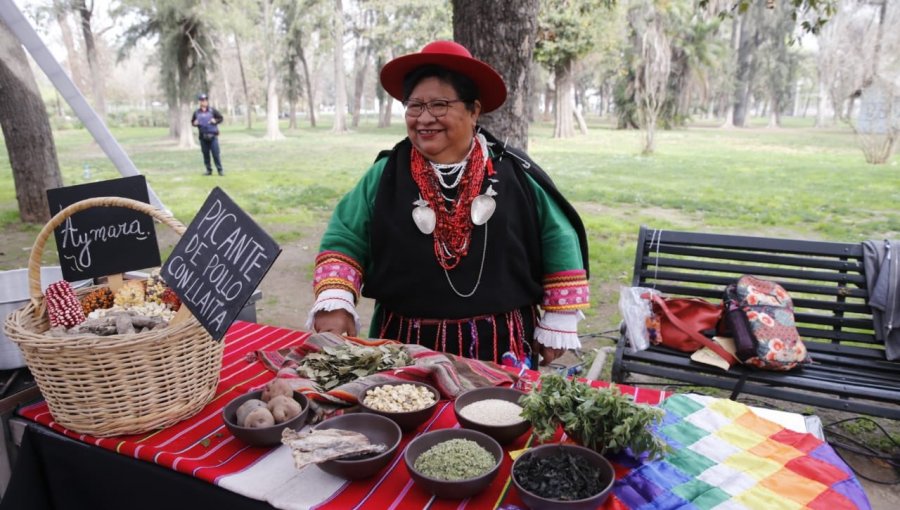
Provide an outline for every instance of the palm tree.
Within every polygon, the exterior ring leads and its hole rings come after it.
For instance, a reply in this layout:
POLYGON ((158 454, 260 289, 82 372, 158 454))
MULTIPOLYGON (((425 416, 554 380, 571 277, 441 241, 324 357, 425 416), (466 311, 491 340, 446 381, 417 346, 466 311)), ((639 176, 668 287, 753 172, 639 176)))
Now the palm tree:
POLYGON ((115 14, 136 21, 124 31, 124 41, 119 52, 120 60, 143 39, 154 39, 158 41, 156 54, 160 67, 161 81, 164 85, 169 108, 170 122, 170 134, 178 138, 180 147, 193 147, 192 131, 187 113, 192 109, 192 104, 197 93, 208 89, 208 75, 213 70, 217 54, 212 39, 212 27, 204 16, 205 9, 199 0, 164 0, 152 2, 141 0, 124 0, 115 14))

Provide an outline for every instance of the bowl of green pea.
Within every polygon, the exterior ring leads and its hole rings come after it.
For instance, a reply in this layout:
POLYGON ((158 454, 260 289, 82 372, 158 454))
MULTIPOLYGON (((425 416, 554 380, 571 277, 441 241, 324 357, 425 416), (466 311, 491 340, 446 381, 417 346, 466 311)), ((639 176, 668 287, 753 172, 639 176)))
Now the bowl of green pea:
POLYGON ((488 487, 497 475, 503 456, 503 450, 498 442, 484 433, 469 429, 442 429, 423 434, 412 441, 407 447, 404 454, 404 460, 409 473, 414 482, 437 497, 444 499, 463 499, 476 495, 488 487))

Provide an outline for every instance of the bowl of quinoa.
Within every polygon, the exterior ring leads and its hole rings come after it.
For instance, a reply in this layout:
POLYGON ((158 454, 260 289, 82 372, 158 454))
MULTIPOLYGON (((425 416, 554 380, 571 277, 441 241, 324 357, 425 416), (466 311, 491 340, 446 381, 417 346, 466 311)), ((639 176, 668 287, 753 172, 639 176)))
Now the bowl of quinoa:
POLYGON ((478 431, 466 429, 440 429, 420 435, 409 444, 404 453, 404 460, 408 471, 414 482, 437 497, 444 499, 464 499, 478 494, 490 485, 497 475, 503 456, 503 450, 497 441, 478 431))
POLYGON ((419 382, 404 381, 379 384, 368 388, 364 394, 359 400, 360 407, 365 411, 386 417, 394 421, 405 432, 414 430, 430 418, 433 414, 440 399, 440 393, 430 385, 419 382))
POLYGON ((527 395, 523 392, 512 388, 496 387, 486 387, 470 390, 460 395, 454 403, 454 410, 457 420, 462 427, 483 432, 504 445, 511 443, 528 431, 532 424, 520 416, 522 409, 519 403, 519 399, 527 395))

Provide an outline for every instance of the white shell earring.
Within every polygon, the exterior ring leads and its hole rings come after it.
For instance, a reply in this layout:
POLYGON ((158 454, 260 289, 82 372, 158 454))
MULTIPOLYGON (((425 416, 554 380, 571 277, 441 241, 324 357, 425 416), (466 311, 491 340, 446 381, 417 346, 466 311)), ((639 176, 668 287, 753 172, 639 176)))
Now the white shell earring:
POLYGON ((485 193, 478 196, 472 201, 470 214, 473 224, 478 225, 484 225, 492 216, 496 209, 496 202, 493 197, 498 194, 493 189, 491 184, 485 192, 485 193))
POLYGON ((434 231, 436 224, 436 216, 434 211, 429 207, 429 203, 420 197, 420 198, 412 203, 417 206, 412 210, 412 218, 418 229, 424 234, 429 235, 434 231))

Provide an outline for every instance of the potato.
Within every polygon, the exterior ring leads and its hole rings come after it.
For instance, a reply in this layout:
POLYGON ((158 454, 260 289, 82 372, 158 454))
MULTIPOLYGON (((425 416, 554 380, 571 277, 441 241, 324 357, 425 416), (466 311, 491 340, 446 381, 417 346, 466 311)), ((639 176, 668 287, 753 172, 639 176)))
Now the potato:
POLYGON ((257 399, 250 399, 240 405, 236 411, 236 423, 240 426, 245 426, 244 424, 249 413, 253 410, 260 407, 266 408, 267 404, 261 400, 257 399))
POLYGON ((268 402, 275 397, 281 395, 291 398, 293 398, 293 389, 289 383, 284 379, 276 378, 268 383, 263 390, 261 398, 264 402, 268 402))
POLYGON ((275 425, 275 420, 271 412, 266 407, 258 407, 254 409, 247 415, 246 420, 243 426, 249 428, 263 428, 275 425))
POLYGON ((268 404, 268 410, 271 411, 276 423, 282 423, 291 419, 300 414, 301 410, 300 404, 292 398, 283 395, 279 395, 272 398, 268 404))

